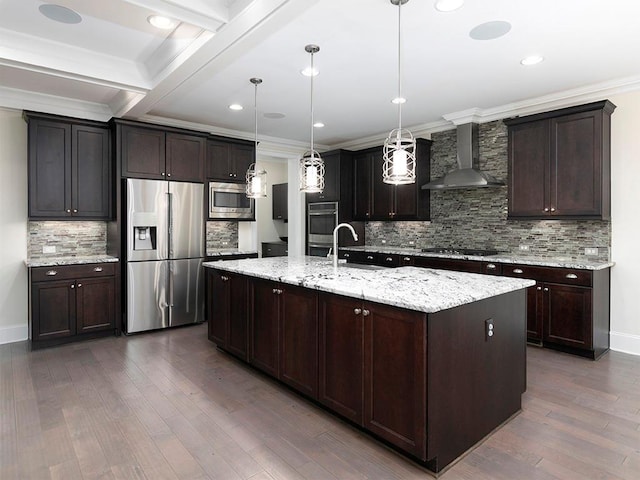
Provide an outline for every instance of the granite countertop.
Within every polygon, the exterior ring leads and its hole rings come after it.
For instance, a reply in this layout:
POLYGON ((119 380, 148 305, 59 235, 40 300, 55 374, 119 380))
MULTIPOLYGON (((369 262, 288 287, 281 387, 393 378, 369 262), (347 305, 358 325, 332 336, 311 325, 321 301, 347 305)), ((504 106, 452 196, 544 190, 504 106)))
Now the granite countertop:
POLYGON ((331 262, 324 258, 316 257, 291 258, 287 257, 268 257, 270 258, 234 260, 223 262, 205 262, 204 266, 317 290, 428 313, 432 313, 535 285, 533 280, 413 267, 386 268, 381 266, 375 269, 361 268, 340 264, 336 273, 331 262))
POLYGON ((57 266, 72 265, 96 263, 110 263, 120 261, 117 257, 106 255, 94 255, 90 256, 77 256, 55 257, 30 258, 24 261, 27 267, 42 267, 57 266))
POLYGON ((210 257, 217 256, 229 256, 233 255, 258 254, 257 250, 248 250, 232 249, 226 248, 228 249, 210 249, 206 251, 206 256, 210 257))
POLYGON ((502 253, 490 256, 479 256, 445 253, 423 252, 418 249, 397 247, 375 246, 354 246, 352 247, 340 247, 340 250, 351 251, 365 251, 373 253, 381 253, 444 258, 494 262, 501 263, 521 264, 539 266, 594 270, 598 270, 613 267, 616 262, 592 260, 586 257, 582 259, 575 259, 559 257, 547 257, 527 255, 519 255, 507 253, 502 253))

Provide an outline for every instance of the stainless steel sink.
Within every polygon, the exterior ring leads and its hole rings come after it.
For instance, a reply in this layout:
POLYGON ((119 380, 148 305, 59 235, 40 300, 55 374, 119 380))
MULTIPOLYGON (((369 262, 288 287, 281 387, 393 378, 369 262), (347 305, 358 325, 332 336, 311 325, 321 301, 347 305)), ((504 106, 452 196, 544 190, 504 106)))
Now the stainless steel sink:
POLYGON ((345 264, 339 264, 339 268, 351 268, 369 270, 380 270, 387 269, 388 267, 377 265, 363 264, 351 263, 347 263, 345 264))

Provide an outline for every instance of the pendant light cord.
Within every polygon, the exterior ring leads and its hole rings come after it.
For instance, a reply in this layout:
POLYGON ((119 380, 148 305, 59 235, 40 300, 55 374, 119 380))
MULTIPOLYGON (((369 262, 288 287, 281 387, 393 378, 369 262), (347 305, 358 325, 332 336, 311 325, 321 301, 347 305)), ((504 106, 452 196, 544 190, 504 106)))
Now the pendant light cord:
POLYGON ((310 148, 310 152, 311 158, 314 158, 314 127, 313 122, 314 116, 313 101, 314 87, 313 89, 314 83, 314 78, 315 74, 314 67, 314 61, 313 57, 315 52, 311 51, 311 88, 310 111, 310 115, 311 133, 310 137, 311 141, 310 148))
POLYGON ((400 132, 402 123, 402 91, 401 87, 402 83, 401 62, 401 16, 402 0, 398 1, 398 126, 398 140, 401 136, 400 132))
POLYGON ((255 160, 257 160, 258 138, 257 140, 258 130, 258 117, 257 100, 257 96, 258 84, 257 81, 254 85, 254 109, 255 131, 254 139, 255 147, 255 160))

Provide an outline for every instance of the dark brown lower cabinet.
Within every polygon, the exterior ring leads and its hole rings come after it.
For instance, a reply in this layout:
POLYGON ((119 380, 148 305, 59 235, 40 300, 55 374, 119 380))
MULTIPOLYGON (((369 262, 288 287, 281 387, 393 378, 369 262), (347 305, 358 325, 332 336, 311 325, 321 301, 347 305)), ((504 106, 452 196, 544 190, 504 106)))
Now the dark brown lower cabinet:
POLYGON ((248 345, 247 302, 247 291, 248 279, 240 275, 225 273, 213 270, 207 270, 207 306, 208 331, 209 339, 216 343, 219 347, 247 362, 248 345))
POLYGON ((363 307, 364 325, 364 427, 384 439, 421 460, 426 460, 426 434, 427 430, 426 417, 427 413, 426 386, 426 314, 378 304, 365 303, 363 307))
POLYGON ((361 313, 361 302, 356 299, 321 293, 319 309, 319 401, 341 415, 358 424, 362 424, 363 414, 363 404, 364 318, 361 313))
POLYGON ((250 319, 249 342, 249 363, 261 370, 277 378, 279 374, 279 296, 281 291, 278 287, 278 283, 264 280, 251 279, 250 284, 250 319))
POLYGON ((592 322, 584 322, 584 318, 591 318, 592 292, 591 288, 571 286, 556 284, 542 284, 542 292, 537 293, 543 297, 543 306, 542 310, 544 326, 543 331, 543 340, 576 348, 588 350, 592 349, 592 322))
POLYGON ((81 265, 30 268, 30 333, 31 347, 35 349, 104 335, 119 334, 116 322, 117 297, 115 288, 117 267, 113 264, 89 264, 81 265))

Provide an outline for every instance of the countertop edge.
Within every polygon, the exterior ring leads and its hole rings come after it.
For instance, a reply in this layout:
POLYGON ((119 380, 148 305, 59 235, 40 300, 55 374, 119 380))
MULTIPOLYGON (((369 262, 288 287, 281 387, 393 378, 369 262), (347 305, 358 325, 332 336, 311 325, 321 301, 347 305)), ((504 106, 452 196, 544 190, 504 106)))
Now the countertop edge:
POLYGON ((78 265, 96 263, 116 263, 120 261, 119 257, 115 257, 106 255, 104 256, 68 257, 64 257, 35 259, 25 259, 24 263, 29 268, 72 265, 78 265))

